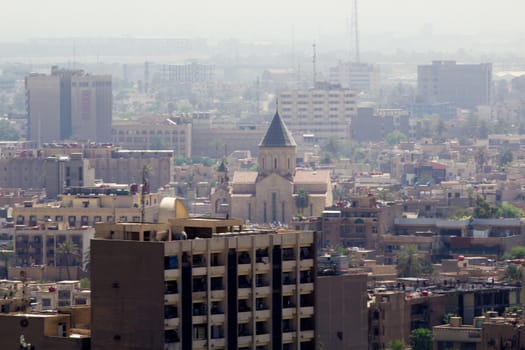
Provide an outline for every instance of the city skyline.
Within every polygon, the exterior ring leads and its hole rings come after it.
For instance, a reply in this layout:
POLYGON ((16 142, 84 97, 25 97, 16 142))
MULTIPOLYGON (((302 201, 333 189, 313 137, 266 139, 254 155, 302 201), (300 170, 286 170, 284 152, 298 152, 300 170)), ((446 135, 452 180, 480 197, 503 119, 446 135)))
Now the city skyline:
MULTIPOLYGON (((245 3, 235 0, 224 1, 219 3, 210 1, 187 2, 175 5, 167 5, 155 0, 139 4, 119 1, 105 2, 96 0, 80 10, 73 4, 62 0, 58 0, 51 3, 27 2, 23 4, 13 2, 3 7, 4 18, 0 26, 0 42, 16 41, 47 37, 61 38, 72 37, 148 37, 155 38, 174 37, 205 38, 211 40, 230 38, 258 41, 267 40, 288 43, 294 40, 307 40, 316 41, 325 36, 349 34, 353 3, 339 0, 328 0, 322 5, 292 1, 282 3, 272 0, 261 3, 245 3)), ((525 36, 525 29, 520 24, 519 14, 525 9, 525 5, 509 0, 490 3, 486 2, 481 3, 471 0, 456 2, 449 0, 438 2, 425 2, 409 0, 394 3, 383 0, 359 2, 359 34, 365 38, 361 43, 364 49, 382 49, 381 37, 408 38, 458 35, 466 49, 473 46, 472 39, 479 43, 499 45, 517 40, 525 36)), ((416 50, 418 42, 412 44, 416 50)))

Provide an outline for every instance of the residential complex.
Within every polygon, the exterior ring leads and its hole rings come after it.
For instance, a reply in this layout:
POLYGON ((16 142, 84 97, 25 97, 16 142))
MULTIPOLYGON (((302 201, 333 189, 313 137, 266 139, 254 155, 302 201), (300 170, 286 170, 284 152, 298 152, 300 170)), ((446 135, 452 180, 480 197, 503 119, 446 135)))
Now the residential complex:
POLYGON ((98 224, 91 248, 92 270, 92 319, 97 320, 92 326, 92 349, 140 348, 201 349, 211 347, 218 349, 315 349, 315 233, 306 231, 291 232, 245 231, 239 220, 181 219, 170 221, 170 225, 154 224, 98 224))
POLYGON ((342 140, 350 139, 351 122, 352 118, 356 116, 357 111, 356 104, 356 93, 352 90, 335 85, 318 83, 313 89, 295 90, 284 91, 279 96, 279 108, 284 122, 286 123, 295 139, 299 141, 303 139, 303 135, 311 134, 322 143, 326 143, 331 138, 342 140))

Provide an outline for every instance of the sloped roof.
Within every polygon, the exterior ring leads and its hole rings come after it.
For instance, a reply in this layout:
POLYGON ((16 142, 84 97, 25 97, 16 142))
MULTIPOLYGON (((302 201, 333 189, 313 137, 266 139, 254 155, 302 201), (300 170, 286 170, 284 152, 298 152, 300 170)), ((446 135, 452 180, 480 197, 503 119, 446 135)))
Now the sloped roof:
POLYGON ((235 171, 233 177, 233 184, 254 184, 256 181, 258 174, 257 172, 251 171, 235 171))
POLYGON ((296 143, 291 134, 282 120, 277 111, 276 112, 268 129, 264 137, 258 146, 263 147, 295 147, 296 143))
POLYGON ((315 171, 305 170, 298 170, 295 174, 293 182, 297 185, 300 184, 330 184, 330 170, 319 170, 315 171))

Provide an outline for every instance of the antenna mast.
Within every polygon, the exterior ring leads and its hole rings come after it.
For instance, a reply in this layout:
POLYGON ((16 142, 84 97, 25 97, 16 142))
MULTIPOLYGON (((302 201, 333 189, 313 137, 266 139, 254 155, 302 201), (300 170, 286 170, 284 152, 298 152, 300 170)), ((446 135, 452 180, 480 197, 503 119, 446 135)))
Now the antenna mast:
POLYGON ((313 67, 313 86, 315 89, 316 83, 316 45, 314 42, 312 46, 313 50, 313 55, 312 59, 313 67))
POLYGON ((354 35, 355 53, 355 62, 358 63, 360 62, 359 41, 359 36, 358 15, 358 0, 353 0, 353 4, 352 23, 352 31, 354 35))

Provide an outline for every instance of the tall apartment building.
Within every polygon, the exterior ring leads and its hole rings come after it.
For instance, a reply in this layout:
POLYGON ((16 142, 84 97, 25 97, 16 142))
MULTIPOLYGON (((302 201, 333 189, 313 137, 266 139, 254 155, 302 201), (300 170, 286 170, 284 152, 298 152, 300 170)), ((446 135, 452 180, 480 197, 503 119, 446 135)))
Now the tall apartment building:
POLYGON ((492 64, 488 63, 476 64, 458 64, 454 61, 433 61, 431 65, 422 65, 418 66, 418 102, 431 105, 442 103, 450 103, 459 108, 467 108, 471 109, 479 105, 488 105, 491 103, 492 77, 492 64))
POLYGON ((316 349, 314 307, 315 245, 315 233, 306 231, 282 232, 242 231, 240 220, 198 219, 170 220, 170 225, 150 224, 100 224, 96 226, 96 238, 91 242, 92 296, 92 318, 97 320, 92 326, 92 349, 190 349, 308 349, 316 349))
POLYGON ((352 139, 359 142, 377 142, 384 141, 389 133, 396 131, 401 132, 408 137, 410 136, 410 120, 408 112, 399 109, 377 110, 372 107, 358 107, 356 115, 352 120, 352 139))
POLYGON ((331 138, 335 138, 341 140, 346 140, 351 138, 350 130, 351 120, 356 114, 356 93, 352 90, 335 85, 325 84, 318 83, 315 88, 311 89, 297 90, 292 90, 281 93, 279 97, 280 110, 280 114, 294 137, 299 143, 303 139, 303 135, 312 135, 322 143, 327 141, 331 138))
POLYGON ((50 75, 38 74, 30 74, 25 80, 27 99, 28 129, 28 138, 38 144, 74 138, 101 141, 109 141, 111 134, 112 104, 112 78, 108 75, 89 75, 80 70, 72 70, 60 69, 54 65, 50 75))
POLYGON ((380 74, 379 69, 377 66, 371 64, 356 62, 340 62, 335 66, 329 68, 329 81, 333 84, 338 84, 343 87, 358 91, 368 91, 376 89, 379 87, 380 74))

